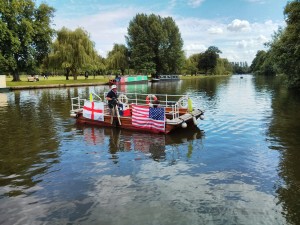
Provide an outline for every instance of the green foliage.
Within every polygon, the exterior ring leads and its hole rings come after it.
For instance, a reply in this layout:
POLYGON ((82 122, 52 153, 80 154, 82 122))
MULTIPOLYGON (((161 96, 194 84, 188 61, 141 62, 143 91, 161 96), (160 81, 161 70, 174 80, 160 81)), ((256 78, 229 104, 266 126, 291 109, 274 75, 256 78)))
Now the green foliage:
POLYGON ((194 54, 189 57, 189 58, 185 60, 185 63, 183 68, 185 72, 185 74, 197 75, 198 71, 198 63, 201 56, 200 54, 194 54))
POLYGON ((8 1, 0 1, 0 70, 2 70, 13 74, 13 81, 19 81, 19 71, 35 71, 45 57, 49 53, 49 48, 54 31, 50 26, 52 16, 53 18, 54 9, 45 4, 42 4, 36 8, 35 3, 31 0, 10 0, 8 1))
POLYGON ((102 63, 94 48, 94 44, 91 40, 87 32, 81 28, 77 28, 74 32, 64 27, 59 31, 57 33, 57 38, 52 46, 52 50, 47 61, 44 62, 51 68, 65 69, 66 73, 66 77, 67 81, 71 71, 76 81, 79 69, 84 69, 95 70, 100 69, 103 67, 102 63))
POLYGON ((121 74, 124 75, 126 67, 127 68, 129 68, 129 54, 128 50, 125 45, 120 44, 114 44, 113 49, 113 50, 108 53, 107 61, 109 69, 117 70, 121 70, 121 74))
POLYGON ((233 74, 245 74, 250 73, 250 69, 247 62, 234 62, 230 63, 232 64, 232 70, 233 74))
POLYGON ((213 71, 213 74, 218 75, 228 75, 232 73, 233 69, 231 64, 227 59, 221 58, 217 58, 217 63, 213 71))
POLYGON ((153 14, 149 15, 143 14, 137 14, 129 24, 128 31, 128 35, 126 38, 130 55, 130 60, 134 68, 140 70, 146 70, 150 72, 165 73, 178 73, 184 61, 184 55, 182 49, 183 43, 179 29, 171 17, 163 18, 153 14))
POLYGON ((205 71, 205 74, 208 74, 208 71, 212 71, 210 72, 213 73, 213 71, 217 65, 217 60, 219 57, 219 53, 222 53, 218 48, 214 46, 210 46, 201 56, 198 63, 198 68, 205 71))
POLYGON ((259 50, 256 54, 255 58, 254 58, 250 67, 252 72, 257 73, 260 71, 260 67, 261 67, 264 61, 266 56, 266 52, 262 50, 259 50))
POLYGON ((286 18, 287 27, 281 34, 279 39, 274 40, 274 43, 271 45, 273 54, 278 66, 283 73, 287 75, 290 87, 296 87, 300 88, 300 28, 300 1, 292 1, 287 4, 284 11, 286 18))
POLYGON ((300 21, 300 1, 295 0, 287 3, 287 4, 284 10, 287 25, 285 29, 279 28, 278 32, 273 36, 273 40, 266 45, 269 47, 268 51, 263 53, 259 52, 258 53, 252 63, 251 68, 253 72, 260 74, 269 74, 273 75, 277 73, 282 73, 286 75, 288 79, 288 85, 291 87, 300 88, 300 21))

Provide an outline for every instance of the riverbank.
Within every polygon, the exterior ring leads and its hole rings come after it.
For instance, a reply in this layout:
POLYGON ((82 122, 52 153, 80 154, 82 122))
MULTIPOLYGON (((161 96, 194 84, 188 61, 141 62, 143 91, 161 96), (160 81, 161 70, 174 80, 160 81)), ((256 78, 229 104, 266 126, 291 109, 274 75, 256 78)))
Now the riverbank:
POLYGON ((95 83, 83 83, 65 84, 57 84, 43 85, 39 85, 21 86, 9 86, 8 89, 12 90, 16 90, 33 89, 52 88, 58 88, 69 87, 86 86, 91 86, 104 85, 107 83, 103 82, 99 82, 95 83))
MULTIPOLYGON (((49 77, 46 79, 42 77, 39 77, 39 81, 31 82, 27 81, 28 76, 22 75, 24 76, 20 76, 21 81, 17 82, 15 82, 11 81, 12 77, 7 77, 6 80, 6 89, 8 89, 12 91, 15 90, 33 89, 52 88, 78 87, 79 86, 92 86, 103 85, 107 84, 110 78, 106 76, 97 76, 96 78, 92 78, 86 79, 85 78, 80 76, 75 81, 72 77, 70 80, 66 80, 64 76, 59 76, 49 77)), ((191 79, 199 79, 211 77, 217 77, 215 76, 208 76, 202 75, 192 76, 188 75, 190 76, 180 76, 180 79, 184 80, 191 79)), ((219 76, 225 76, 223 75, 216 75, 219 76)))
POLYGON ((72 77, 68 80, 66 80, 65 76, 50 76, 47 78, 41 77, 40 76, 38 81, 34 81, 32 82, 28 81, 28 76, 24 75, 20 76, 21 81, 15 82, 12 81, 12 77, 7 77, 6 80, 6 87, 10 90, 36 89, 47 88, 63 88, 68 87, 87 86, 91 86, 104 85, 108 82, 110 78, 107 76, 90 76, 90 78, 86 79, 85 77, 79 76, 78 76, 76 81, 72 77))

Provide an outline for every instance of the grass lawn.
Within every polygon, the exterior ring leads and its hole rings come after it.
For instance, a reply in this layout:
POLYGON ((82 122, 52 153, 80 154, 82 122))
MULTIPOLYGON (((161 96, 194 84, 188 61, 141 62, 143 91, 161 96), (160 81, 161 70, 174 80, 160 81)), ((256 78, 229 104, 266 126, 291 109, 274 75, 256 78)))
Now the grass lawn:
MULTIPOLYGON (((6 77, 6 86, 9 87, 20 87, 33 86, 54 85, 75 84, 102 84, 106 83, 115 76, 104 75, 106 76, 101 75, 97 75, 94 80, 94 76, 89 76, 86 80, 84 76, 77 76, 77 80, 74 80, 73 77, 69 77, 69 80, 66 80, 65 76, 50 76, 46 79, 45 80, 43 76, 39 76, 39 81, 33 82, 28 82, 27 77, 29 76, 27 75, 20 75, 20 77, 21 81, 17 82, 12 82, 12 76, 8 77, 6 77)), ((190 75, 184 76, 180 76, 180 79, 184 80, 191 79, 196 79, 212 77, 216 77, 217 76, 215 75, 213 76, 206 76, 201 74, 201 75, 192 76, 190 75)), ((223 75, 216 75, 221 76, 225 76, 223 75)))
POLYGON ((21 75, 20 77, 21 81, 17 82, 12 82, 12 76, 8 77, 6 77, 6 83, 7 87, 29 86, 51 85, 60 84, 74 84, 93 83, 107 83, 109 80, 109 76, 99 76, 99 75, 94 78, 94 76, 89 76, 87 80, 84 76, 78 76, 76 81, 72 78, 74 77, 69 77, 69 81, 68 79, 67 81, 65 76, 49 76, 47 80, 43 78, 45 77, 39 76, 39 81, 33 82, 28 82, 27 79, 28 75, 21 75))

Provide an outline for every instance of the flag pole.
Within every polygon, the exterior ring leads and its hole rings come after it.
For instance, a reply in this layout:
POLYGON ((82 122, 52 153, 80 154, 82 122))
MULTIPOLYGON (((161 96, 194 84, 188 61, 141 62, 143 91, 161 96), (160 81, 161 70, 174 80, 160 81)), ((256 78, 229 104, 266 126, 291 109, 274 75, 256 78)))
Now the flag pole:
POLYGON ((122 126, 121 122, 119 112, 117 105, 116 104, 115 108, 118 120, 120 126, 121 124, 122 126))
POLYGON ((112 108, 111 111, 111 124, 113 124, 114 116, 114 108, 112 108))

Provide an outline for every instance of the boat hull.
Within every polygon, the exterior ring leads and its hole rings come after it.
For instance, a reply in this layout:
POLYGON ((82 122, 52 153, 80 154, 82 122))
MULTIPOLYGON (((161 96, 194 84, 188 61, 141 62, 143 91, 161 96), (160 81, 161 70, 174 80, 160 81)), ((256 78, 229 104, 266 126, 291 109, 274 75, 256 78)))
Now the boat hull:
MULTIPOLYGON (((168 133, 172 132, 177 129, 190 129, 188 128, 198 126, 194 124, 194 122, 192 116, 184 121, 187 125, 187 128, 183 128, 181 122, 170 124, 169 125, 167 121, 165 125, 165 130, 166 131, 162 132, 155 130, 142 128, 134 127, 132 124, 132 118, 130 117, 126 117, 122 116, 118 117, 113 117, 113 120, 110 115, 105 115, 104 117, 104 121, 101 121, 93 120, 83 117, 83 113, 79 113, 75 116, 77 124, 84 124, 96 126, 112 127, 116 127, 135 131, 141 131, 155 133, 170 134, 168 133), (120 122, 119 124, 119 120, 120 118, 120 122)), ((200 117, 201 113, 197 113, 199 114, 194 116, 197 120, 200 117)))

